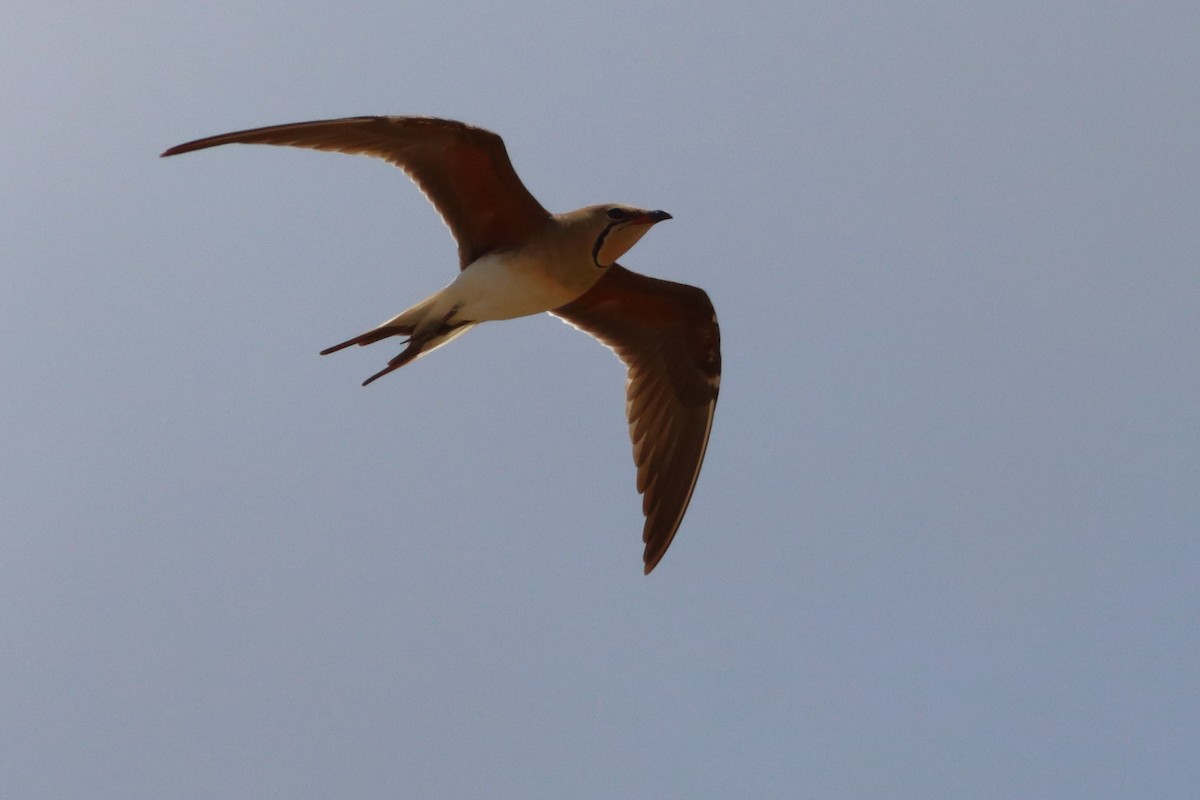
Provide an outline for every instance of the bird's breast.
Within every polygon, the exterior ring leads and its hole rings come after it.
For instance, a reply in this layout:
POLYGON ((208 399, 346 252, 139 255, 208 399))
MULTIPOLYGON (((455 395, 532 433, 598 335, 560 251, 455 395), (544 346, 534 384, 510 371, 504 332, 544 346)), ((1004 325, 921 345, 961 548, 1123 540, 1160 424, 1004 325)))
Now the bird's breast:
POLYGON ((460 308, 454 319, 474 321, 502 320, 541 313, 559 307, 576 299, 589 289, 603 273, 587 260, 570 258, 555 253, 512 251, 485 255, 467 267, 450 287, 455 303, 460 308))

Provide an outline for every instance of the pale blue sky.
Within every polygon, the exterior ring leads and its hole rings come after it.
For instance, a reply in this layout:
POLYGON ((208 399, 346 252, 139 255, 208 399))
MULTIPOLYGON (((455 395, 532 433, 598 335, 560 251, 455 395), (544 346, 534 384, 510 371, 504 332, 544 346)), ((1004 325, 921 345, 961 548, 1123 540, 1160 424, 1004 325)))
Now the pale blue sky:
POLYGON ((1200 8, 1193 3, 636 3, 577 4, 21 3, 0 25, 0 224, 8 289, 0 294, 0 642, 0 787, 11 797, 230 798, 1064 798, 1193 797, 1200 786, 1200 271, 1200 8), (726 370, 708 459, 683 529, 656 573, 641 576, 640 512, 623 416, 622 369, 608 351, 550 317, 489 324, 365 390, 358 385, 394 353, 385 345, 319 358, 317 352, 408 306, 454 277, 455 245, 417 190, 382 162, 287 149, 230 147, 163 161, 156 154, 183 140, 244 127, 373 112, 451 116, 499 131, 526 185, 554 211, 614 200, 672 212, 623 262, 639 271, 705 287, 721 315, 726 370))

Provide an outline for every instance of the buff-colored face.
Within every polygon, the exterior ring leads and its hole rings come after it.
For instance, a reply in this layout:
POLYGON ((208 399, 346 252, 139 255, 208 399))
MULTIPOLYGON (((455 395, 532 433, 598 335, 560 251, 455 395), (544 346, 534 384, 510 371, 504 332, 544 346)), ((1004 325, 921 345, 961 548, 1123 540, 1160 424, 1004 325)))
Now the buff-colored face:
POLYGON ((653 211, 621 205, 596 206, 593 211, 601 228, 597 236, 593 250, 593 259, 598 267, 610 267, 619 258, 631 249, 654 224, 672 218, 669 214, 663 211, 653 211))

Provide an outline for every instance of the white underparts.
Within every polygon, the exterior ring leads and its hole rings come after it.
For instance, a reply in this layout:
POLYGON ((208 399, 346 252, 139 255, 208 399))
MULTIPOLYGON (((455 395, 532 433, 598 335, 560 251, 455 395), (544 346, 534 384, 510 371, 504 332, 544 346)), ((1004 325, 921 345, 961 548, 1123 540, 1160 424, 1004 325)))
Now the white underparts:
MULTIPOLYGON (((384 323, 379 327, 412 327, 414 337, 431 334, 446 325, 502 320, 542 313, 575 300, 604 273, 590 264, 564 275, 560 264, 551 264, 516 253, 487 254, 470 265, 443 289, 384 323)), ((440 344, 460 335, 457 330, 440 344)))

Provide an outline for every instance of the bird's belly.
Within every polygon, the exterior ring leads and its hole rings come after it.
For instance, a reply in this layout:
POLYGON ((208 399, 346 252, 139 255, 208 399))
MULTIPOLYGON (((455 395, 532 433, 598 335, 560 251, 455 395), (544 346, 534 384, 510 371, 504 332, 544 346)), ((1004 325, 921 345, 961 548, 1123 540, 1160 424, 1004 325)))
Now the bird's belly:
POLYGON ((460 274, 453 285, 456 305, 460 308, 453 318, 478 322, 508 319, 541 313, 561 306, 578 298, 599 278, 600 271, 589 265, 587 270, 569 270, 534 259, 506 254, 491 254, 476 261, 460 274))

